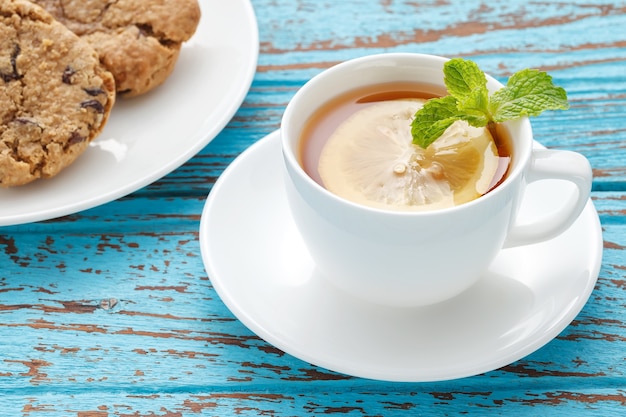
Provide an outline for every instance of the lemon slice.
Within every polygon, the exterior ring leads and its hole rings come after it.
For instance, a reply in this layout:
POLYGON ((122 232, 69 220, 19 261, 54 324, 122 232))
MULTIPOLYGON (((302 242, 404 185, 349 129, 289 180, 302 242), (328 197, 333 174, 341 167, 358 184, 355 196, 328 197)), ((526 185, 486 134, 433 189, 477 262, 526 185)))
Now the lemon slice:
POLYGON ((487 129, 471 127, 463 121, 456 122, 438 139, 425 150, 412 143, 411 122, 416 111, 422 107, 425 101, 420 99, 405 99, 377 102, 354 113, 335 130, 322 150, 318 167, 323 184, 328 190, 350 201, 377 208, 396 210, 429 210, 449 207, 473 200, 488 191, 498 167, 497 147, 487 129))

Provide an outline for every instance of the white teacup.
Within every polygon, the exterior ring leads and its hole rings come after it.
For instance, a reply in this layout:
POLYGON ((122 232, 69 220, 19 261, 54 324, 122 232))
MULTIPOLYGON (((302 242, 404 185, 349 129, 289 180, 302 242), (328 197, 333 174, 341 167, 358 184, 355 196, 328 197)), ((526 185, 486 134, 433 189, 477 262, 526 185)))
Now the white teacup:
MULTIPOLYGON (((591 167, 584 156, 570 151, 533 149, 533 136, 529 120, 525 118, 507 123, 512 142, 513 156, 507 177, 498 187, 473 201, 446 209, 414 212, 388 211, 355 204, 328 191, 312 179, 303 169, 297 155, 303 127, 316 110, 337 95, 368 85, 402 81, 443 85, 443 65, 447 58, 420 54, 395 53, 368 56, 341 63, 315 76, 298 91, 287 106, 282 119, 281 130, 287 196, 294 220, 314 261, 322 273, 338 287, 353 295, 377 304, 400 306, 416 306, 436 303, 457 295, 475 283, 484 273, 502 248, 547 240, 563 232, 576 220, 589 199, 592 177, 591 167), (530 223, 516 224, 516 217, 527 183, 547 179, 558 179, 573 183, 578 191, 571 199, 544 216, 530 223)), ((493 92, 503 86, 498 81, 488 76, 488 89, 493 92)))

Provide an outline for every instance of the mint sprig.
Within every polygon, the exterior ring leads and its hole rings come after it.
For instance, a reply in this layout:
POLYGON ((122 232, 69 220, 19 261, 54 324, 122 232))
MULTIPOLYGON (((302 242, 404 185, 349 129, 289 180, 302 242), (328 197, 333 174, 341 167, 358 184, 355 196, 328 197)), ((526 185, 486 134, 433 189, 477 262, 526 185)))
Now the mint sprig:
POLYGON ((562 88, 554 85, 551 76, 544 72, 534 69, 524 69, 512 75, 509 79, 506 86, 490 95, 487 86, 486 76, 476 63, 460 58, 454 58, 444 64, 444 82, 449 92, 448 96, 429 100, 415 115, 411 129, 414 143, 425 149, 443 134, 448 127, 458 120, 463 120, 475 127, 483 127, 526 116, 536 116, 547 110, 565 110, 569 108, 566 91, 562 88))

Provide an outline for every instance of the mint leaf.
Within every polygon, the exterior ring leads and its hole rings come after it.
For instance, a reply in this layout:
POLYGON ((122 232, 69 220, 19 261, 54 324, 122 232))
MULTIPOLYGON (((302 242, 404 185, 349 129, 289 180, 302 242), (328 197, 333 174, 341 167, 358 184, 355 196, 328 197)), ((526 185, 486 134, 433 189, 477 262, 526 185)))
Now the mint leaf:
POLYGON ((462 101, 473 95, 473 96, 482 95, 487 101, 488 95, 488 91, 486 86, 487 82, 485 74, 480 69, 477 64, 471 61, 459 58, 455 58, 446 62, 443 69, 444 75, 444 82, 448 90, 449 94, 456 98, 457 100, 462 101))
POLYGON ((485 75, 474 62, 455 57, 444 64, 444 80, 450 96, 429 100, 415 115, 411 130, 414 144, 426 148, 443 134, 445 130, 457 120, 464 120, 474 127, 488 126, 492 128, 494 124, 527 116, 536 116, 546 110, 565 110, 569 108, 566 91, 562 88, 554 85, 551 76, 544 72, 533 69, 526 69, 513 74, 505 87, 489 96, 489 92, 486 86, 487 82, 485 75))
POLYGON ((565 110, 569 108, 566 91, 562 88, 555 86, 552 82, 552 77, 546 73, 533 69, 525 69, 514 74, 508 81, 506 86, 493 94, 489 106, 494 122, 500 122, 526 116, 537 116, 546 110, 565 110))
POLYGON ((462 100, 457 101, 457 109, 460 115, 459 117, 475 127, 482 127, 487 125, 489 121, 488 109, 489 103, 489 98, 486 88, 484 92, 478 89, 472 91, 469 95, 462 100))
POLYGON ((417 112, 413 121, 411 130, 414 143, 425 149, 443 134, 448 127, 452 125, 455 121, 460 120, 461 115, 458 111, 455 97, 450 96, 446 96, 441 98, 432 99, 426 102, 424 106, 417 112))

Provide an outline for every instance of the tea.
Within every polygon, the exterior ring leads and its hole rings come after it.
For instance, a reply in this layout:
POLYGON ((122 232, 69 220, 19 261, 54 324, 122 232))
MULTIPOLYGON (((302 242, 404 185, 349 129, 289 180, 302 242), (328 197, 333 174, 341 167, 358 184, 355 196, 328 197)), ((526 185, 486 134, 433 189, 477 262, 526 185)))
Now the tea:
MULTIPOLYGON (((407 107, 422 106, 414 103, 415 100, 425 100, 447 94, 445 88, 433 85, 401 82, 376 85, 351 91, 329 101, 313 114, 304 127, 300 139, 299 157, 301 164, 308 175, 321 185, 346 198, 369 205, 369 201, 361 201, 342 194, 331 183, 325 184, 318 168, 323 150, 332 136, 341 128, 342 134, 346 132, 347 119, 357 119, 364 123, 368 123, 370 118, 379 116, 374 112, 383 107, 400 111, 407 120, 388 122, 395 124, 394 130, 401 129, 404 136, 410 133, 410 119, 414 112, 407 115, 407 107)), ((472 195, 451 201, 452 195, 448 186, 448 205, 454 205, 476 198, 492 189, 504 180, 511 157, 511 149, 510 140, 504 128, 499 127, 497 134, 492 137, 480 130, 484 141, 486 136, 493 149, 493 156, 489 160, 489 174, 478 179, 483 182, 482 186, 473 188, 472 195)), ((435 189, 435 197, 420 195, 410 197, 411 201, 409 209, 416 209, 421 205, 428 210, 439 207, 423 201, 441 198, 442 191, 435 189)), ((449 166, 457 163, 453 158, 447 157, 445 164, 450 172, 456 172, 456 177, 463 176, 464 163, 461 159, 457 166, 449 166)), ((403 204, 396 204, 393 196, 383 195, 375 197, 382 200, 393 209, 404 209, 403 204)), ((407 181, 417 181, 407 177, 401 185, 391 184, 386 187, 392 189, 400 186, 408 188, 407 181)), ((441 167, 434 163, 432 167, 434 171, 430 176, 437 176, 437 170, 441 171, 441 167)), ((475 159, 475 154, 488 154, 481 147, 470 155, 475 159)), ((380 177, 372 177, 372 182, 381 183, 389 181, 380 177)), ((393 169, 402 174, 406 168, 403 163, 393 169)), ((389 182, 397 182, 396 174, 389 182)), ((324 173, 328 182, 328 169, 324 173)), ((375 127, 387 128, 376 123, 375 127)), ((332 169, 333 183, 336 176, 332 169)), ((479 130, 466 126, 474 132, 479 130)), ((420 165, 417 170, 425 172, 420 165)), ((326 150, 326 155, 335 151, 326 150)), ((474 175, 469 168, 468 175, 474 175)), ((374 186, 385 188, 384 184, 374 186)), ((466 131, 461 132, 467 137, 466 131)), ((386 120, 380 124, 387 124, 386 120)))

